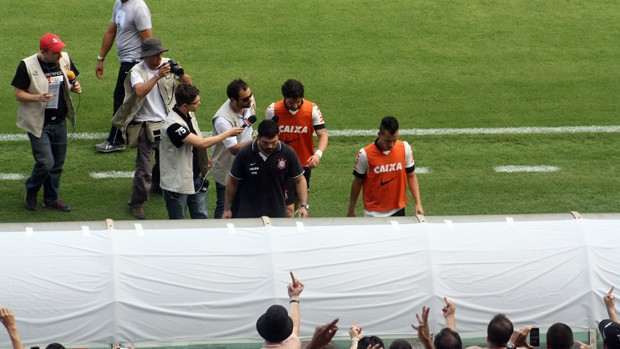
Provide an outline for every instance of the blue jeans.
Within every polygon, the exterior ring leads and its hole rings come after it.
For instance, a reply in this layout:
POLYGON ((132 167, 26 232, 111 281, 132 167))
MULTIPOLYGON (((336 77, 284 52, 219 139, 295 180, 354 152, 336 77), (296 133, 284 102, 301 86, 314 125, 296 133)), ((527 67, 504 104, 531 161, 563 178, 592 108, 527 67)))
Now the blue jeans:
POLYGON ((194 180, 194 185, 196 192, 193 194, 184 194, 163 190, 162 191, 162 195, 165 202, 169 217, 169 219, 186 219, 186 210, 189 208, 191 219, 204 219, 208 218, 207 199, 207 190, 208 184, 204 185, 202 184, 207 183, 206 179, 203 183, 203 177, 199 177, 194 180))
POLYGON ((36 162, 33 168, 31 175, 26 182, 25 186, 28 191, 38 192, 43 185, 44 190, 43 199, 44 204, 52 204, 59 199, 60 180, 66 156, 67 146, 67 133, 66 120, 57 124, 45 126, 43 127, 41 136, 39 139, 29 132, 28 135, 31 145, 33 156, 36 162))

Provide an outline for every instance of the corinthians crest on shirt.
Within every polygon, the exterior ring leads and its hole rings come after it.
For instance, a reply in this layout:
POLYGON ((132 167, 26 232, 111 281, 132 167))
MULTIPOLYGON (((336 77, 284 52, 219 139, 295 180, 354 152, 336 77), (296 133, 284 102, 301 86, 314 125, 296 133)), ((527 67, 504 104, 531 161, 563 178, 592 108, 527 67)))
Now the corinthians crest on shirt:
POLYGON ((277 165, 278 169, 282 170, 286 168, 286 161, 288 161, 284 158, 278 158, 277 163, 277 165))

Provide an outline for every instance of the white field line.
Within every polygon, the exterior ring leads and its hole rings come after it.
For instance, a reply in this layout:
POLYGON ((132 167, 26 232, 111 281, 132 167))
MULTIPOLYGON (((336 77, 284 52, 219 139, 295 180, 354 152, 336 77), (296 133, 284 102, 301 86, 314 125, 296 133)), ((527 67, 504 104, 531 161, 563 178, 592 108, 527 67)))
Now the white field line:
POLYGON ((108 171, 106 172, 92 172, 91 171, 90 176, 95 179, 106 179, 127 178, 133 178, 134 174, 134 171, 108 171))
MULTIPOLYGON (((131 171, 108 171, 106 172, 91 172, 89 177, 96 179, 108 179, 129 178, 133 178, 135 172, 131 171)), ((0 173, 0 180, 22 180, 26 178, 25 174, 13 173, 0 173)), ((423 167, 419 167, 414 171, 418 174, 423 174, 431 172, 429 168, 423 167)))
POLYGON ((426 167, 415 167, 415 173, 418 174, 426 174, 431 172, 430 168, 426 167))
POLYGON ((26 178, 27 177, 23 174, 17 173, 0 173, 0 180, 22 180, 26 178))
POLYGON ((511 173, 518 172, 555 172, 560 170, 560 167, 554 166, 497 166, 494 168, 495 172, 511 173))
MULTIPOLYGON (((615 133, 620 132, 620 126, 568 126, 564 127, 525 127, 503 128, 451 128, 429 129, 401 129, 398 133, 402 135, 429 136, 458 135, 512 134, 539 134, 562 133, 615 133)), ((343 130, 328 130, 330 136, 336 137, 359 136, 375 136, 378 130, 365 130, 345 129, 343 130)), ((82 140, 98 140, 102 141, 107 137, 108 133, 76 133, 68 132, 69 139, 82 140)), ((0 134, 0 141, 28 141, 26 134, 0 134)), ((207 137, 212 134, 209 132, 202 132, 203 137, 207 137)))

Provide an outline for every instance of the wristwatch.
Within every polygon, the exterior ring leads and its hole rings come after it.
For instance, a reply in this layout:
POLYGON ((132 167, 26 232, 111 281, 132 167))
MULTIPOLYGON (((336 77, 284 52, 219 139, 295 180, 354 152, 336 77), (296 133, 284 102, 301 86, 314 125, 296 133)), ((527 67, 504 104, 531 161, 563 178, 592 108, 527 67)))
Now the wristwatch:
POLYGON ((309 206, 310 208, 309 204, 302 204, 301 203, 300 208, 306 208, 304 209, 309 210, 309 206))
POLYGON ((515 349, 515 345, 511 342, 507 342, 506 347, 508 349, 515 349))

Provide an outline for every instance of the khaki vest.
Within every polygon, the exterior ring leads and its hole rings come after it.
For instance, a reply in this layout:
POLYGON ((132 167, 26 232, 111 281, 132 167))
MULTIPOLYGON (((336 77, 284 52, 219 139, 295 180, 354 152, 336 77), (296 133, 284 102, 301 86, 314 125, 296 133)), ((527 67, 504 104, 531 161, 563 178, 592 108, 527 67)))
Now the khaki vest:
MULTIPOLYGON (((21 129, 34 135, 35 137, 40 138, 45 120, 45 108, 46 102, 19 102, 16 125, 21 129)), ((30 78, 30 85, 26 91, 32 94, 40 94, 48 92, 48 81, 37 58, 37 53, 24 59, 25 64, 30 78)), ((70 69, 70 58, 66 52, 62 52, 61 58, 59 64, 64 77, 63 89, 64 88, 63 94, 67 107, 67 117, 71 120, 73 128, 75 128, 75 112, 70 94, 70 85, 66 74, 70 69)))
MULTIPOLYGON (((235 157, 224 145, 223 142, 218 142, 213 146, 212 161, 213 166, 211 172, 215 181, 226 186, 226 182, 235 157)), ((242 124, 234 111, 230 108, 230 98, 221 106, 212 119, 212 135, 217 135, 214 124, 216 117, 222 117, 231 123, 232 127, 241 127, 242 124)), ((236 135, 238 144, 243 142, 241 138, 243 134, 236 135)))
MULTIPOLYGON (((135 92, 131 85, 131 72, 138 71, 141 75, 144 81, 148 81, 148 74, 145 68, 145 62, 141 61, 133 67, 127 76, 124 81, 125 95, 123 103, 113 117, 112 121, 115 126, 120 129, 126 135, 126 127, 133 119, 142 106, 146 98, 139 98, 135 92)), ((174 95, 176 87, 175 81, 173 74, 169 74, 157 82, 157 86, 161 96, 166 106, 166 113, 170 113, 176 102, 174 95)), ((163 58, 162 63, 168 62, 169 58, 163 58)))
MULTIPOLYGON (((160 153, 161 188, 168 191, 184 194, 195 194, 193 178, 193 162, 192 145, 185 143, 178 148, 173 144, 168 135, 167 130, 172 124, 177 123, 189 129, 190 128, 180 115, 173 110, 169 112, 163 125, 159 147, 160 153)), ((196 148, 201 173, 206 176, 208 169, 208 156, 205 148, 196 148)), ((192 114, 192 127, 197 132, 197 136, 202 138, 195 115, 192 114)))

